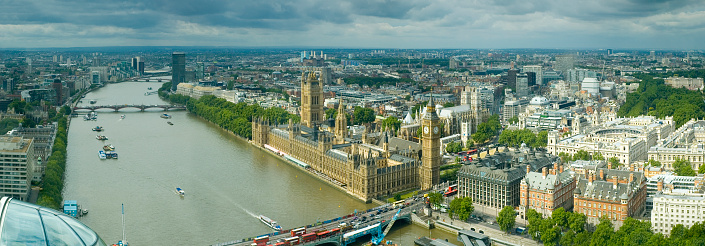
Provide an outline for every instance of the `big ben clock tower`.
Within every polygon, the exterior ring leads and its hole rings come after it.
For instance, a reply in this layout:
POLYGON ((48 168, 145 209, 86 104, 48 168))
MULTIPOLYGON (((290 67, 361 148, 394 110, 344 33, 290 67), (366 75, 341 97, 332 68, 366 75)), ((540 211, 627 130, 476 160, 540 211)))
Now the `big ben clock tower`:
POLYGON ((439 121, 440 120, 436 113, 436 111, 432 96, 427 105, 426 113, 422 120, 422 163, 420 175, 421 183, 421 190, 430 190, 434 184, 438 184, 440 179, 440 173, 439 169, 441 164, 440 145, 440 133, 441 131, 439 121))

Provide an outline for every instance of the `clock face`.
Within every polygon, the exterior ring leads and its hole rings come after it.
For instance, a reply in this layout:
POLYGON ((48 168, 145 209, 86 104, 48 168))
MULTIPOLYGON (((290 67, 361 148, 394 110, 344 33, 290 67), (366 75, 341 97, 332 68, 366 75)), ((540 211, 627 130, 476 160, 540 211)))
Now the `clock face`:
POLYGON ((433 128, 433 131, 436 135, 439 131, 439 128, 437 126, 433 128))
POLYGON ((427 126, 425 126, 423 130, 425 134, 426 133, 429 133, 429 127, 427 126))

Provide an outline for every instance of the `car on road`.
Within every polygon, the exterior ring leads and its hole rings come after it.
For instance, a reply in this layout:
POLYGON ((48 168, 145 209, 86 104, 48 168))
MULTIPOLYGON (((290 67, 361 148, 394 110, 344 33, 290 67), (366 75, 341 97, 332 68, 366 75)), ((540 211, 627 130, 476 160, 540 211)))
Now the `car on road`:
POLYGON ((479 230, 480 235, 481 234, 484 234, 484 231, 483 230, 479 230))

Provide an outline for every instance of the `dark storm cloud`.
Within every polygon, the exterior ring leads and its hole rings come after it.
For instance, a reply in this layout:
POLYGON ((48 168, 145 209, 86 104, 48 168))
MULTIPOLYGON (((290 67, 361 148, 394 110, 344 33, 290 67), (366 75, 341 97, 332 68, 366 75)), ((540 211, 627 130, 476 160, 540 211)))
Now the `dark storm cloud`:
MULTIPOLYGON (((204 35, 211 35, 214 40, 224 40, 255 34, 268 38, 276 36, 284 45, 293 35, 306 42, 309 36, 320 33, 341 36, 340 40, 357 40, 373 43, 381 36, 390 39, 408 37, 416 37, 432 46, 434 41, 443 43, 447 39, 476 41, 481 39, 463 33, 482 33, 489 40, 495 35, 500 38, 527 29, 535 30, 527 40, 569 35, 589 31, 593 35, 614 34, 616 40, 627 35, 666 30, 672 34, 699 33, 705 23, 701 15, 705 14, 705 4, 700 0, 463 0, 296 0, 42 0, 0 0, 0 36, 21 38, 36 35, 51 35, 52 31, 64 35, 99 39, 105 35, 125 35, 125 39, 157 39, 180 38, 191 35, 197 40, 204 35)), ((514 47, 521 47, 524 43, 518 42, 514 47)), ((704 35, 694 34, 693 39, 704 35)))

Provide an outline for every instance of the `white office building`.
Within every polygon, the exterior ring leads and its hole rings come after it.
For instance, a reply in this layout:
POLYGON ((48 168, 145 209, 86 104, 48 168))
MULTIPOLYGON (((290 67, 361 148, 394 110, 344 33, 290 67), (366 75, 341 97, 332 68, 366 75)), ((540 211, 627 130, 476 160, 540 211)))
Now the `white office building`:
POLYGON ((687 229, 696 223, 705 221, 705 194, 699 193, 677 193, 668 193, 656 194, 653 199, 653 208, 651 212, 651 225, 654 232, 666 235, 670 235, 672 228, 679 224, 683 224, 687 229))

